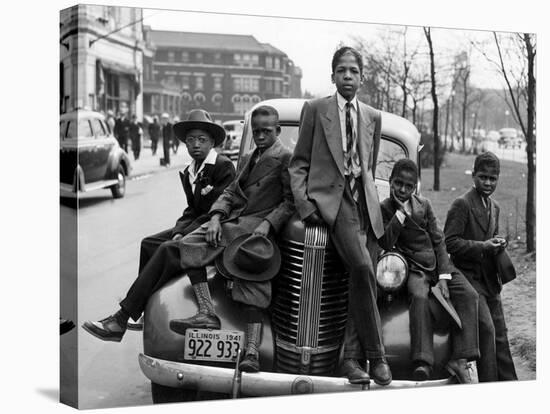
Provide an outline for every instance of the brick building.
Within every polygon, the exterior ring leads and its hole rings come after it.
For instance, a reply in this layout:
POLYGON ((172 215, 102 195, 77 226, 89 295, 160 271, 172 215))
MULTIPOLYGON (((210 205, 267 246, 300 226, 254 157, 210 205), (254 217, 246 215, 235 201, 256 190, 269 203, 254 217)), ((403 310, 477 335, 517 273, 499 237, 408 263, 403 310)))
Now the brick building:
POLYGON ((147 44, 154 50, 152 60, 144 60, 144 113, 149 114, 158 114, 165 111, 184 119, 188 110, 199 107, 207 109, 217 121, 241 118, 252 105, 265 99, 287 97, 301 97, 301 71, 284 52, 269 44, 262 43, 250 35, 241 35, 163 31, 152 30, 145 25, 144 34, 147 44), (174 91, 179 91, 175 97, 174 91))

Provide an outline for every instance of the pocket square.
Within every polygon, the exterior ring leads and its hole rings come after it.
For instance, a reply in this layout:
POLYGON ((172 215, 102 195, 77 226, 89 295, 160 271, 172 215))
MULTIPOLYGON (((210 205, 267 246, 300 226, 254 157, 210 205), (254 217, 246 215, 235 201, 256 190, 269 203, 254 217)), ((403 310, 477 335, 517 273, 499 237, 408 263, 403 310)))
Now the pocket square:
POLYGON ((201 195, 203 196, 207 195, 210 191, 212 191, 214 187, 212 185, 208 185, 202 189, 201 190, 201 195))

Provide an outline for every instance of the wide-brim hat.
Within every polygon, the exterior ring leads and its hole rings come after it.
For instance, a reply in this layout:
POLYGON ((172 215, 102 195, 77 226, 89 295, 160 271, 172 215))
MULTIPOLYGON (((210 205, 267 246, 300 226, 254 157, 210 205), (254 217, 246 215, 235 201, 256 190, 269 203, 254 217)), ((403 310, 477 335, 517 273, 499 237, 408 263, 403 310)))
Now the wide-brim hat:
POLYGON ((207 111, 200 109, 196 109, 189 112, 188 119, 184 121, 178 122, 173 125, 173 131, 177 138, 184 142, 188 131, 194 129, 199 129, 207 131, 211 135, 214 140, 214 146, 218 146, 222 144, 226 136, 224 128, 220 125, 213 122, 211 116, 207 111))
POLYGON ((225 276, 229 276, 251 281, 264 281, 269 280, 276 276, 279 271, 281 263, 281 257, 279 248, 275 242, 268 237, 254 234, 244 234, 234 239, 224 250, 222 260, 217 261, 218 270, 225 276))

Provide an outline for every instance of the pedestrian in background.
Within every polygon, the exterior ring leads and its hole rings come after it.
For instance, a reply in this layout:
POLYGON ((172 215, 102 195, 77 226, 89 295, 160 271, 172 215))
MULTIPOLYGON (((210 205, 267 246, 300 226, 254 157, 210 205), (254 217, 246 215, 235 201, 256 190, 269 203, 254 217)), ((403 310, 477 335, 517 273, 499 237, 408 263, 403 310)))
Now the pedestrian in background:
POLYGON ((139 159, 141 149, 142 129, 140 125, 137 121, 137 117, 134 113, 131 118, 131 122, 129 128, 129 135, 131 140, 133 155, 134 153, 134 159, 137 160, 139 159))
MULTIPOLYGON (((179 147, 179 139, 172 139, 172 148, 174 152, 176 155, 179 147)), ((180 121, 179 117, 177 116, 176 115, 173 119, 173 125, 174 125, 180 121)))
POLYGON ((167 167, 170 166, 170 150, 173 131, 172 130, 172 125, 169 121, 169 115, 166 113, 162 113, 161 117, 163 145, 163 151, 164 157, 161 161, 161 165, 163 165, 167 167))
POLYGON ((121 113, 117 119, 115 123, 115 136, 117 139, 121 148, 128 153, 128 145, 129 131, 130 123, 125 113, 121 113))
POLYGON ((154 115, 153 119, 153 123, 149 124, 148 130, 151 141, 151 145, 152 155, 154 156, 156 153, 159 139, 161 131, 161 127, 158 121, 158 117, 154 115))
POLYGON ((114 113, 110 108, 107 112, 106 119, 106 121, 110 129, 110 132, 114 134, 115 125, 116 123, 114 115, 114 113))

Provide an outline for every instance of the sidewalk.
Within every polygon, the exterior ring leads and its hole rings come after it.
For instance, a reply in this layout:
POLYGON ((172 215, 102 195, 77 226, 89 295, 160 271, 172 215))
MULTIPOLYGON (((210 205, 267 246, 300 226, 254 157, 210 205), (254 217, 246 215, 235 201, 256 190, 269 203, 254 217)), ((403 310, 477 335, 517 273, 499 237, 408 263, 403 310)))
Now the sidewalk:
POLYGON ((142 176, 173 169, 182 169, 189 165, 192 160, 187 151, 185 145, 180 144, 177 154, 174 154, 171 149, 170 160, 171 163, 169 167, 161 166, 160 164, 160 160, 163 156, 163 151, 161 145, 154 156, 152 154, 151 147, 145 147, 141 149, 140 158, 136 161, 133 157, 133 152, 129 149, 128 155, 131 161, 132 168, 129 179, 135 179, 142 176))

